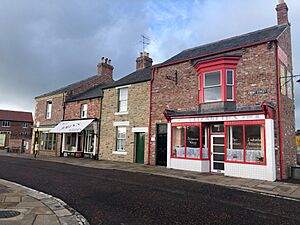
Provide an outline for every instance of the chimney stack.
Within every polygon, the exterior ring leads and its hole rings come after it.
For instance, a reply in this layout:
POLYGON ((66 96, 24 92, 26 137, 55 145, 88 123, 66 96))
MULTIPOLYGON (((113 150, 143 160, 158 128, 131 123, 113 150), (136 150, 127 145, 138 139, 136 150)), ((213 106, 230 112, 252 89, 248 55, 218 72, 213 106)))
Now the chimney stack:
POLYGON ((107 58, 103 57, 101 58, 101 62, 97 65, 98 69, 98 75, 101 83, 108 83, 113 81, 112 77, 113 75, 113 71, 114 67, 111 64, 111 60, 107 58))
POLYGON ((288 13, 288 9, 287 5, 284 0, 279 0, 278 4, 276 8, 277 13, 277 17, 278 25, 287 24, 289 24, 288 13))
POLYGON ((147 67, 151 67, 153 62, 153 60, 149 57, 149 53, 145 52, 141 52, 139 57, 136 60, 136 70, 138 70, 143 69, 147 67))

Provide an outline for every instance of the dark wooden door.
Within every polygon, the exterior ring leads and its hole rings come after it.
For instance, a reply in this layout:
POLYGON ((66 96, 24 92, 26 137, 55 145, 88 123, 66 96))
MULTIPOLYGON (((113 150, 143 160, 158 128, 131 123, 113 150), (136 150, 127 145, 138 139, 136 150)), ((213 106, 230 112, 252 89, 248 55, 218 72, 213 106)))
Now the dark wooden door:
POLYGON ((167 124, 158 124, 157 127, 157 133, 156 152, 156 165, 166 166, 167 164, 167 124))
POLYGON ((136 133, 136 163, 144 164, 144 151, 145 137, 145 133, 136 133))

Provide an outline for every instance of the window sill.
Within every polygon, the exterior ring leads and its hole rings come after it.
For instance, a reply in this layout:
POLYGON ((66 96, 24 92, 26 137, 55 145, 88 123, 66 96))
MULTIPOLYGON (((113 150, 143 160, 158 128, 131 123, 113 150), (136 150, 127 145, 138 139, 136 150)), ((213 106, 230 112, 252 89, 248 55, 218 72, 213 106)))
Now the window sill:
POLYGON ((128 113, 128 111, 124 112, 115 112, 115 115, 127 115, 128 113))
POLYGON ((123 151, 113 151, 112 154, 117 155, 127 155, 127 152, 123 151))

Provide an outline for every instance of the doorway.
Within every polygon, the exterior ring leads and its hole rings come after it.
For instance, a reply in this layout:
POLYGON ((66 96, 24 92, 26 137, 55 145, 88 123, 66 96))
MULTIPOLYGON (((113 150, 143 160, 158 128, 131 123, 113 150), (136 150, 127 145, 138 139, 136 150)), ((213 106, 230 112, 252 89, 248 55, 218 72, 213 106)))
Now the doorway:
POLYGON ((136 133, 136 147, 135 145, 136 151, 136 163, 144 164, 144 154, 145 138, 145 133, 136 133))
POLYGON ((158 124, 157 127, 157 133, 156 152, 156 165, 165 166, 167 165, 167 124, 158 124))
POLYGON ((224 135, 211 135, 211 172, 224 173, 224 135))

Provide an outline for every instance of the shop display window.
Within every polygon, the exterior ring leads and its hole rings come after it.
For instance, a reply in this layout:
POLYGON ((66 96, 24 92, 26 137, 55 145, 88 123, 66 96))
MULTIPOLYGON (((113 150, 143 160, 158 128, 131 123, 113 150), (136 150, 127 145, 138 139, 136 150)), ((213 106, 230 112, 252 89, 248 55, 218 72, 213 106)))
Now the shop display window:
POLYGON ((226 162, 238 162, 254 164, 265 164, 265 147, 264 124, 248 124, 244 125, 240 124, 236 125, 232 124, 232 125, 226 127, 227 144, 226 153, 226 162))
POLYGON ((208 148, 208 140, 207 136, 208 134, 207 127, 203 127, 201 125, 197 126, 172 126, 172 149, 171 156, 174 158, 181 158, 198 160, 205 159, 209 159, 208 148))

